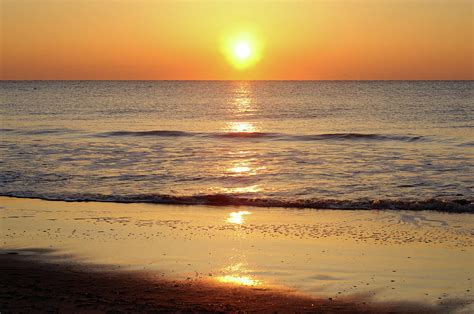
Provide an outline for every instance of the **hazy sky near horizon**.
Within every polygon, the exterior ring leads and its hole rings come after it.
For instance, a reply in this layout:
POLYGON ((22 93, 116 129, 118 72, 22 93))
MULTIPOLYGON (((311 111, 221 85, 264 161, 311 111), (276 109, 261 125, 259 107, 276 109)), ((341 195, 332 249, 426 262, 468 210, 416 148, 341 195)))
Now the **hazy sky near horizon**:
POLYGON ((221 1, 199 0, 191 1, 109 0, 1 0, 1 79, 327 79, 474 79, 473 50, 473 2, 469 0, 355 0, 311 1, 221 1), (252 53, 258 48, 259 59, 245 69, 234 66, 226 53, 226 46, 230 39, 243 33, 250 35, 252 53))

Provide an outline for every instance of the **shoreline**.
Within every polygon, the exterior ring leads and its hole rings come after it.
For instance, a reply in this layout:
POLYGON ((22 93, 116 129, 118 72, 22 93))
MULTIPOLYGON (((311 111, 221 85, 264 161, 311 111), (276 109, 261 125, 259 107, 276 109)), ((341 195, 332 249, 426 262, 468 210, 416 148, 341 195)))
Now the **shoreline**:
POLYGON ((115 197, 99 194, 92 196, 88 194, 81 198, 77 197, 64 198, 44 196, 29 196, 0 194, 0 198, 24 199, 39 200, 54 202, 79 203, 105 203, 128 204, 143 204, 166 205, 184 206, 239 207, 248 207, 286 209, 340 210, 347 211, 353 211, 357 210, 364 211, 382 210, 397 211, 408 211, 419 212, 428 211, 444 213, 465 214, 474 214, 474 201, 466 199, 454 199, 450 200, 442 199, 428 199, 419 201, 387 200, 347 201, 343 201, 334 199, 322 200, 313 199, 285 201, 277 199, 257 198, 258 199, 221 194, 189 196, 153 195, 128 195, 121 197, 115 197))

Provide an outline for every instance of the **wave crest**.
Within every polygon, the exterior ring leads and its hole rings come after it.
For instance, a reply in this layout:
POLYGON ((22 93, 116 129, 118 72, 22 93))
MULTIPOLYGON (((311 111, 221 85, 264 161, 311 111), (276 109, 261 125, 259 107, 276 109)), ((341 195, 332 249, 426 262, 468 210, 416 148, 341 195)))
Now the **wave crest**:
POLYGON ((303 140, 324 140, 329 139, 338 140, 359 140, 357 139, 366 140, 387 140, 410 141, 415 141, 419 140, 423 138, 422 136, 395 135, 370 134, 356 133, 328 133, 326 134, 297 136, 298 139, 303 140))
POLYGON ((162 130, 152 130, 150 131, 116 131, 104 133, 101 133, 100 136, 110 137, 117 136, 152 136, 171 137, 192 136, 195 134, 187 132, 182 131, 162 130))
POLYGON ((127 203, 145 203, 166 204, 189 205, 233 206, 271 207, 294 208, 323 209, 352 210, 408 210, 417 211, 428 210, 444 212, 469 213, 474 213, 474 200, 460 199, 444 199, 408 200, 372 200, 368 199, 358 200, 314 199, 302 199, 290 200, 266 198, 252 198, 229 194, 217 194, 182 196, 177 196, 162 194, 144 194, 122 195, 90 194, 73 194, 69 195, 43 194, 19 192, 9 192, 0 194, 2 196, 25 198, 34 198, 53 201, 75 201, 80 202, 87 201, 104 202, 127 203))
POLYGON ((252 139, 256 138, 289 141, 310 141, 333 140, 375 140, 384 141, 389 140, 402 141, 406 141, 410 142, 424 139, 424 136, 408 135, 369 134, 359 133, 328 133, 309 135, 296 135, 276 133, 266 132, 211 132, 207 133, 203 132, 191 132, 167 130, 152 130, 148 131, 116 131, 97 134, 99 135, 97 136, 106 137, 144 136, 169 137, 193 137, 216 138, 245 139, 252 139))

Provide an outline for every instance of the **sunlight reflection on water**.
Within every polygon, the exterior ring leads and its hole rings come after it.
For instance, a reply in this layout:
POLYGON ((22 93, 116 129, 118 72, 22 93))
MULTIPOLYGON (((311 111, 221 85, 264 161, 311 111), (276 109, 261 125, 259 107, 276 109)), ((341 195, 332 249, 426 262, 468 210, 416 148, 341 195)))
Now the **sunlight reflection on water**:
POLYGON ((470 82, 131 82, 73 82, 47 81, 41 82, 2 82, 2 162, 0 166, 0 191, 5 195, 64 200, 97 200, 120 201, 126 198, 134 202, 170 202, 199 204, 216 193, 219 205, 241 204, 243 199, 254 199, 256 204, 263 204, 260 200, 268 200, 268 206, 290 206, 327 207, 345 209, 358 208, 429 209, 434 207, 457 211, 470 209, 474 160, 469 152, 472 145, 472 105, 469 101, 470 82))
POLYGON ((228 122, 226 126, 226 130, 230 132, 239 133, 246 133, 257 132, 260 130, 259 129, 256 125, 256 124, 249 122, 228 122))
POLYGON ((241 161, 242 160, 233 161, 231 165, 227 170, 227 172, 236 175, 253 175, 258 174, 261 170, 265 170, 266 168, 265 166, 259 165, 256 163, 259 162, 255 159, 247 159, 249 160, 245 160, 241 161))

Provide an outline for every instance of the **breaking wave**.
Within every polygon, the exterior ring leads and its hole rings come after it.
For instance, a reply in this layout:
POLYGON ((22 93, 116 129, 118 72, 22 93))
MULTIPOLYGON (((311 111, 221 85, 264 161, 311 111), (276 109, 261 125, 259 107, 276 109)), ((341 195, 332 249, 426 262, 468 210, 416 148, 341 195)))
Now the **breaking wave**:
POLYGON ((474 200, 462 199, 430 199, 414 201, 410 200, 372 200, 368 199, 356 200, 314 199, 300 199, 292 200, 265 198, 252 198, 229 194, 219 194, 184 196, 177 196, 161 194, 105 195, 107 194, 73 194, 69 195, 43 194, 24 192, 7 192, 0 195, 5 196, 23 198, 33 198, 53 201, 82 202, 104 202, 127 203, 145 203, 166 204, 189 205, 234 206, 272 207, 291 208, 352 210, 407 210, 418 211, 427 210, 444 212, 463 213, 474 213, 474 200))
MULTIPOLYGON (((411 142, 421 140, 427 140, 428 138, 423 136, 413 135, 381 134, 349 133, 329 133, 306 135, 263 132, 191 132, 172 130, 156 130, 134 131, 119 130, 115 131, 92 134, 95 137, 156 137, 185 137, 208 138, 249 139, 264 139, 286 141, 311 141, 334 140, 360 140, 383 141, 400 141, 411 142)), ((0 132, 8 134, 27 135, 38 135, 61 134, 77 133, 77 130, 63 128, 45 129, 32 130, 28 129, 22 129, 0 128, 0 132)))

